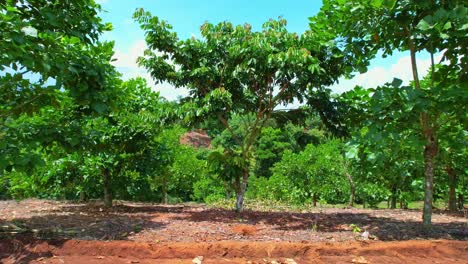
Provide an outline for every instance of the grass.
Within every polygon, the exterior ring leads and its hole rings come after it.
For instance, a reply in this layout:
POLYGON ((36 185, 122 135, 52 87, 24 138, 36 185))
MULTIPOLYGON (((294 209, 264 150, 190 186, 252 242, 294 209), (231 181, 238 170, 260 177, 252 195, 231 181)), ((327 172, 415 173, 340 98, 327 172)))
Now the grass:
MULTIPOLYGON (((273 211, 279 212, 287 210, 288 211, 314 211, 318 209, 327 208, 348 208, 348 204, 329 204, 321 202, 318 202, 316 208, 311 204, 293 204, 285 202, 280 201, 264 200, 258 200, 246 199, 244 202, 244 208, 248 210, 261 211, 273 211)), ((231 209, 235 207, 235 199, 222 199, 208 204, 209 207, 218 208, 231 209)), ((408 209, 417 209, 421 210, 423 207, 423 201, 416 201, 408 203, 408 209)), ((446 207, 446 202, 441 200, 434 202, 435 209, 436 208, 442 209, 446 207)), ((376 208, 366 208, 369 209, 388 209, 388 205, 387 201, 383 201, 378 204, 376 208)), ((353 208, 362 209, 364 208, 362 204, 355 203, 353 208)), ((399 209, 399 203, 397 203, 397 209, 399 209)))

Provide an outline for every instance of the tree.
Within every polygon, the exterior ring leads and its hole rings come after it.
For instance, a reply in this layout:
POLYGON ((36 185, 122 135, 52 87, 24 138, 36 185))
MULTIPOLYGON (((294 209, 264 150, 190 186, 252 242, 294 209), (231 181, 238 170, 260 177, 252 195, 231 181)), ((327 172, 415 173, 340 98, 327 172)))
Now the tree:
POLYGON ((14 176, 21 172, 27 172, 25 178, 34 179, 29 181, 44 195, 57 198, 75 198, 75 194, 79 194, 82 199, 88 196, 92 198, 104 197, 105 205, 111 207, 113 197, 141 199, 142 195, 139 189, 146 190, 146 197, 150 197, 150 179, 162 165, 161 157, 164 151, 156 139, 165 124, 172 122, 172 105, 150 89, 142 77, 123 82, 116 78, 112 89, 105 90, 115 96, 110 97, 119 108, 112 108, 101 114, 94 113, 86 114, 88 107, 77 105, 67 91, 58 91, 61 105, 43 107, 38 111, 30 115, 23 114, 5 123, 6 139, 5 160, 12 160, 14 165, 7 174, 14 176), (14 148, 8 148, 11 140, 16 144, 14 148), (32 161, 43 166, 31 166, 32 161))
MULTIPOLYGON (((358 1, 329 0, 324 2, 319 15, 311 19, 311 31, 316 32, 326 30, 330 39, 337 39, 342 42, 346 54, 351 54, 355 56, 355 68, 361 72, 365 72, 370 59, 376 56, 377 52, 381 50, 384 57, 391 55, 394 50, 409 51, 413 76, 413 85, 419 92, 431 97, 437 88, 432 84, 429 89, 422 89, 417 67, 416 53, 425 50, 431 54, 432 64, 431 79, 434 80, 435 63, 434 58, 434 53, 441 52, 444 60, 458 76, 457 81, 453 84, 460 89, 466 85, 466 71, 461 70, 467 67, 466 45, 468 26, 467 9, 464 1, 398 1, 394 0, 358 1)), ((425 141, 423 153, 424 158, 425 192, 423 215, 423 222, 426 226, 431 224, 435 159, 439 151, 439 142, 436 122, 437 116, 432 115, 424 109, 419 111, 420 135, 425 141)))
POLYGON ((423 146, 417 132, 417 126, 418 114, 414 110, 423 107, 415 104, 413 87, 400 87, 401 80, 394 80, 394 82, 380 87, 365 89, 358 87, 351 91, 344 93, 340 98, 352 109, 348 109, 348 126, 352 132, 352 137, 348 143, 350 147, 347 156, 354 162, 354 166, 359 168, 357 178, 360 182, 378 182, 384 188, 390 192, 391 208, 396 208, 396 203, 401 193, 409 188, 421 166, 416 165, 422 160, 418 158, 418 149, 423 146), (360 120, 358 125, 352 125, 356 120, 360 120))
MULTIPOLYGON (((0 31, 2 38, 0 45, 0 68, 3 72, 0 78, 0 92, 3 96, 0 100, 0 138, 5 144, 0 145, 0 174, 5 169, 9 170, 25 166, 17 163, 25 157, 32 156, 27 153, 35 148, 20 148, 22 142, 18 142, 14 136, 7 137, 9 124, 13 124, 18 117, 28 119, 24 114, 34 115, 34 113, 44 111, 48 107, 47 111, 54 111, 49 106, 61 107, 63 98, 60 89, 71 92, 67 95, 76 103, 83 106, 83 113, 97 112, 101 113, 109 108, 112 100, 106 90, 111 84, 116 72, 109 63, 113 54, 112 43, 98 43, 98 37, 104 31, 110 29, 110 24, 104 24, 97 15, 101 7, 92 0, 64 1, 44 1, 40 0, 20 1, 7 0, 0 3, 0 31)), ((30 144, 48 144, 52 135, 38 131, 36 135, 29 140, 30 144)), ((29 159, 28 165, 34 166, 33 161, 38 164, 40 159, 29 159)))
POLYGON ((100 169, 104 194, 104 201, 106 206, 112 206, 112 193, 115 186, 119 186, 118 182, 126 173, 133 171, 144 177, 155 173, 161 166, 162 161, 158 159, 161 155, 161 148, 156 138, 162 129, 163 125, 171 120, 171 106, 148 87, 145 80, 141 78, 136 78, 116 85, 117 102, 120 107, 113 109, 107 113, 95 116, 85 116, 80 124, 82 131, 80 144, 81 148, 80 152, 84 155, 89 155, 95 159, 94 165, 100 169))
POLYGON ((253 117, 248 123, 246 131, 241 139, 231 132, 237 148, 229 152, 239 156, 241 178, 236 190, 236 211, 243 211, 243 202, 249 176, 253 146, 261 131, 278 105, 291 103, 296 99, 302 101, 307 93, 312 93, 323 90, 323 86, 331 85, 341 74, 345 63, 340 55, 340 50, 336 48, 333 42, 322 42, 321 38, 309 32, 299 35, 287 31, 285 19, 271 20, 263 25, 262 31, 256 33, 249 24, 234 26, 227 21, 216 25, 205 23, 201 28, 202 39, 193 38, 185 40, 179 40, 175 32, 171 32, 171 26, 141 9, 135 12, 134 17, 146 32, 146 40, 148 47, 144 57, 139 58, 139 64, 148 69, 155 80, 166 81, 177 87, 189 88, 190 101, 194 107, 194 116, 210 115, 216 116, 226 129, 231 130, 228 120, 234 114, 248 114, 253 117))

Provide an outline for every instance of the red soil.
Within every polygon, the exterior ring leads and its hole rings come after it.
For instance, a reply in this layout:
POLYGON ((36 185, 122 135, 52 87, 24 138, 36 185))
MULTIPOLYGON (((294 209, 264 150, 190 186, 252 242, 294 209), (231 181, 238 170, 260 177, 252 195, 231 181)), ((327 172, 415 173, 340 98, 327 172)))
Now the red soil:
POLYGON ((438 211, 433 215, 433 228, 427 229, 421 225, 421 210, 384 210, 320 208, 300 212, 286 211, 257 211, 247 210, 240 215, 230 210, 211 208, 194 204, 165 205, 145 203, 118 202, 112 209, 105 209, 100 202, 84 204, 42 200, 0 201, 0 263, 94 263, 107 264, 130 263, 191 263, 196 256, 203 256, 203 263, 286 263, 419 263, 468 263, 468 219, 462 213, 454 214, 438 211), (362 232, 358 232, 351 226, 356 226, 369 234, 369 240, 364 240, 362 232))
POLYGON ((154 244, 125 241, 83 241, 77 240, 55 241, 37 241, 27 242, 23 240, 0 240, 0 259, 4 264, 21 263, 96 263, 103 264, 134 263, 191 263, 196 256, 203 256, 203 264, 216 263, 375 263, 383 264, 390 263, 467 263, 468 257, 468 242, 440 240, 434 241, 371 242, 314 243, 262 242, 225 242, 203 243, 166 243, 154 244))
POLYGON ((235 225, 231 230, 235 233, 245 236, 252 236, 256 234, 258 229, 253 226, 247 225, 235 225))

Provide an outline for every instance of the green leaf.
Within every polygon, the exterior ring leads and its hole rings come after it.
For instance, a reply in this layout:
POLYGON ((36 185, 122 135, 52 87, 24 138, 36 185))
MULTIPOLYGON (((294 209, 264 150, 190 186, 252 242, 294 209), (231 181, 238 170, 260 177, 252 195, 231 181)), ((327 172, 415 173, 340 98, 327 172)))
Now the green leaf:
POLYGON ((350 145, 347 150, 345 154, 346 158, 350 159, 354 159, 358 157, 358 152, 359 150, 357 145, 350 145))
POLYGON ((105 104, 100 102, 93 102, 91 105, 92 109, 93 109, 100 114, 103 114, 108 108, 109 107, 105 104))
POLYGON ((363 74, 363 73, 367 72, 367 67, 364 65, 359 65, 357 68, 359 72, 359 73, 363 74))
POLYGON ((464 24, 461 28, 458 29, 461 31, 468 29, 468 23, 464 24))
POLYGON ((394 8, 395 4, 396 4, 397 0, 384 0, 383 3, 383 4, 386 8, 390 9, 394 8))
POLYGON ((371 0, 371 5, 376 8, 380 8, 382 6, 383 2, 383 0, 371 0))
POLYGON ((396 88, 400 87, 403 82, 401 79, 395 78, 394 78, 391 84, 392 86, 396 88))
POLYGON ((447 30, 451 28, 452 26, 451 22, 450 21, 446 23, 445 24, 443 27, 443 29, 447 30))
POLYGON ((418 23, 417 28, 423 31, 426 31, 432 28, 432 27, 428 22, 428 20, 427 22, 425 17, 424 19, 423 19, 418 23))
POLYGON ((448 39, 451 37, 449 35, 444 33, 440 33, 440 37, 443 39, 448 39))

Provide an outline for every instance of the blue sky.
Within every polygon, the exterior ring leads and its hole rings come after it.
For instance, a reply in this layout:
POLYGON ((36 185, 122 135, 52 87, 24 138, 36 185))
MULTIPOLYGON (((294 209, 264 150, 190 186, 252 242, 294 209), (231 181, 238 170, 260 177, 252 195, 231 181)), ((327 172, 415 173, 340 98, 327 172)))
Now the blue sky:
MULTIPOLYGON (((160 91, 162 96, 170 100, 186 94, 185 89, 175 89, 168 84, 154 84, 146 70, 139 68, 135 62, 136 58, 142 54, 145 48, 144 33, 132 19, 132 15, 136 8, 143 8, 171 24, 181 39, 188 38, 194 35, 199 37, 199 27, 206 21, 213 23, 224 21, 229 21, 235 24, 243 24, 247 22, 252 25, 254 30, 259 30, 264 22, 271 18, 277 18, 281 16, 288 20, 288 30, 299 33, 304 32, 308 27, 308 18, 314 15, 320 10, 321 0, 292 0, 288 1, 268 0, 137 0, 133 1, 123 0, 97 0, 102 6, 105 11, 101 15, 104 21, 113 23, 113 32, 106 32, 101 39, 115 41, 115 56, 117 60, 114 64, 123 75, 124 79, 140 76, 146 78, 156 91, 160 91)), ((351 89, 356 85, 373 87, 397 77, 407 82, 411 79, 411 72, 408 53, 395 52, 394 56, 385 59, 377 58, 372 61, 368 72, 357 76, 351 80, 342 79, 331 88, 338 93, 351 89)), ((429 59, 427 54, 421 54, 418 66, 421 72, 425 72, 429 67, 429 59)))

